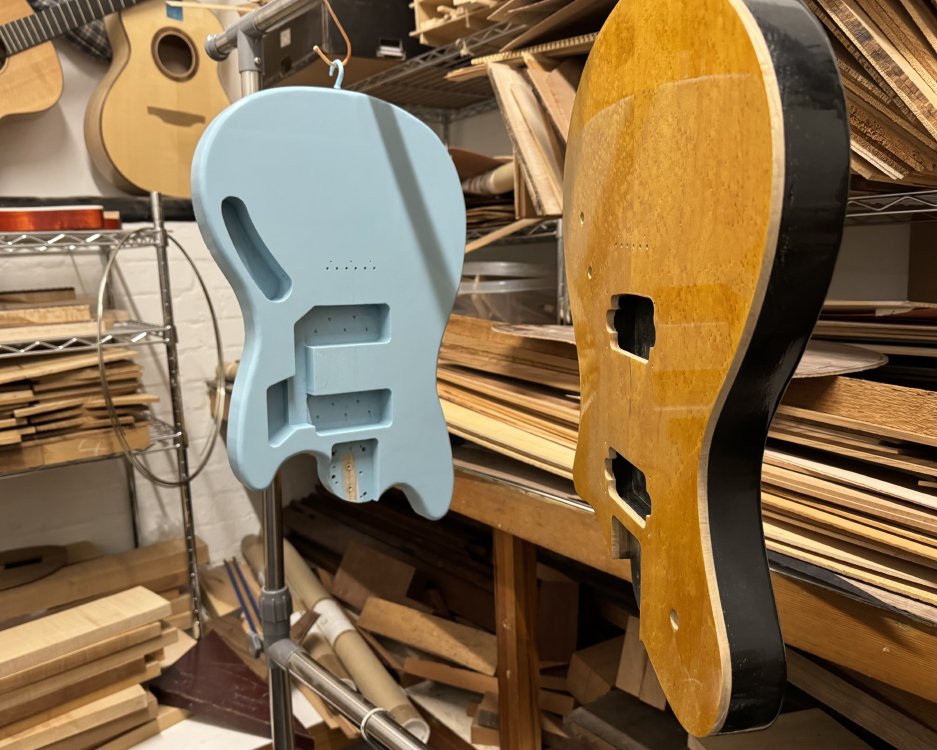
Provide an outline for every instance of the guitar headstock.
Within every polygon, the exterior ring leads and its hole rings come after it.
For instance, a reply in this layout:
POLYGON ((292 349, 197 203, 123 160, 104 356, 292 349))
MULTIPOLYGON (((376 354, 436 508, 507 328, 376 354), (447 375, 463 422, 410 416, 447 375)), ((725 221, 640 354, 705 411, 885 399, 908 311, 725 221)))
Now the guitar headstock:
POLYGON ((444 145, 428 127, 401 109, 361 94, 322 88, 279 88, 250 96, 229 107, 207 128, 193 159, 193 201, 199 226, 214 257, 234 289, 245 318, 245 347, 232 395, 227 442, 230 461, 240 481, 257 490, 270 484, 278 468, 290 457, 303 452, 315 456, 321 483, 337 496, 358 503, 377 499, 390 486, 401 486, 417 513, 439 518, 448 509, 453 483, 450 445, 434 382, 436 362, 443 332, 457 292, 464 254, 465 212, 458 176, 444 145))
POLYGON ((849 172, 849 138, 844 100, 832 51, 816 19, 795 0, 634 0, 617 5, 595 42, 578 91, 568 141, 564 198, 567 272, 581 373, 581 422, 574 472, 577 492, 594 507, 615 556, 630 557, 641 611, 640 633, 668 699, 684 727, 696 736, 764 727, 777 716, 785 682, 784 648, 772 593, 760 517, 760 470, 768 425, 811 332, 831 277, 841 234, 849 172))

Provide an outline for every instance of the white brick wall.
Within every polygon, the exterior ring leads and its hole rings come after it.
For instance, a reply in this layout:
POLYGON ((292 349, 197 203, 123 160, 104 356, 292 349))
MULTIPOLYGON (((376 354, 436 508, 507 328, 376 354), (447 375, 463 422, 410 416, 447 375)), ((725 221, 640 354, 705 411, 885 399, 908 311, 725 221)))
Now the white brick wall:
MULTIPOLYGON (((0 549, 29 545, 90 539, 109 552, 127 549, 132 543, 127 487, 122 462, 115 460, 0 479, 0 549)), ((0 120, 0 195, 42 197, 120 194, 93 172, 83 141, 82 126, 85 104, 106 67, 58 43, 65 79, 65 92, 57 107, 35 116, 0 120)), ((179 253, 171 250, 173 293, 179 336, 184 405, 191 443, 190 458, 193 464, 204 446, 211 426, 205 381, 214 375, 215 358, 211 327, 200 290, 179 253)), ((236 554, 243 535, 256 532, 258 523, 248 494, 231 473, 223 444, 219 443, 205 472, 194 481, 193 490, 197 533, 207 542, 213 560, 236 554)), ((94 255, 78 258, 51 256, 38 258, 0 258, 0 290, 74 284, 81 296, 95 297, 102 264, 94 255)), ((190 253, 206 281, 221 321, 226 360, 239 357, 243 339, 241 317, 234 296, 191 223, 174 223, 168 228, 190 253)), ((181 534, 178 490, 155 487, 138 476, 139 526, 143 543, 181 534)), ((161 321, 154 250, 125 250, 120 265, 144 320, 161 321)), ((170 413, 164 355, 161 349, 153 355, 141 348, 140 360, 145 363, 145 386, 162 397, 155 410, 168 420, 170 413)), ((151 466, 163 476, 173 474, 167 455, 151 459, 151 466)), ((309 491, 304 482, 296 495, 309 491)))

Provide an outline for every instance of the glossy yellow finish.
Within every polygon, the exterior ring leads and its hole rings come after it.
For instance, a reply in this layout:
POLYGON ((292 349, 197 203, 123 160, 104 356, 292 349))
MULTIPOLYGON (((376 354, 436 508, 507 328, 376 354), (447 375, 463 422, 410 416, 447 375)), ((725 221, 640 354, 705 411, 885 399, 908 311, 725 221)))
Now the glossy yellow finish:
POLYGON ((738 366, 768 281, 777 235, 783 177, 783 137, 779 94, 763 37, 742 0, 631 0, 618 4, 594 45, 577 95, 568 144, 565 195, 566 261, 582 380, 581 427, 574 474, 577 491, 593 506, 612 547, 624 556, 628 534, 616 531, 618 522, 641 543, 641 636, 676 715, 687 730, 698 737, 718 731, 726 717, 731 691, 731 673, 724 621, 713 572, 706 502, 707 453, 714 425, 738 366), (621 350, 610 324, 614 296, 626 293, 653 299, 656 340, 647 361, 621 350), (615 450, 645 473, 652 511, 645 521, 619 498, 606 461, 615 450))
MULTIPOLYGON (((10 57, 0 70, 0 119, 9 115, 42 112, 56 104, 63 90, 63 79, 61 67, 53 43, 47 42, 10 57)), ((7 23, 33 14, 27 0, 1 0, 0 5, 0 24, 7 23)))
POLYGON ((190 197, 191 159, 198 141, 210 121, 230 103, 219 81, 218 65, 203 52, 204 38, 222 30, 222 25, 211 11, 185 8, 182 22, 168 18, 164 2, 142 2, 104 21, 115 53, 110 69, 89 102, 85 120, 85 140, 96 168, 115 184, 127 190, 148 191, 156 190, 170 196, 190 197), (167 30, 187 36, 197 57, 194 73, 185 80, 176 80, 161 72, 154 54, 154 39, 167 30))

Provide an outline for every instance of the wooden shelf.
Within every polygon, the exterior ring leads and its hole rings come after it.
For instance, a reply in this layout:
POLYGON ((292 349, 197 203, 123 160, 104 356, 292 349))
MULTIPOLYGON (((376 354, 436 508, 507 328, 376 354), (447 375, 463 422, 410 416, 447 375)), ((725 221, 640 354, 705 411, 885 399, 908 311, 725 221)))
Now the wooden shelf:
MULTIPOLYGON (((932 701, 937 700, 937 683, 934 679, 934 666, 937 662, 937 629, 890 610, 851 598, 820 586, 773 572, 772 582, 785 642, 789 645, 897 688, 932 701)), ((630 566, 628 561, 611 559, 598 523, 590 510, 544 491, 526 488, 457 468, 452 511, 629 582, 630 566)))

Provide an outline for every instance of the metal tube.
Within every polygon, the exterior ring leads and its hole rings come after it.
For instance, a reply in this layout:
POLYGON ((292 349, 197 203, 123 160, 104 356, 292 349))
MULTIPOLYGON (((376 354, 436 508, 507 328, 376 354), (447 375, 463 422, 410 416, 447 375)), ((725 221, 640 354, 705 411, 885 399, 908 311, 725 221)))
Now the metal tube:
MULTIPOLYGON (((269 649, 275 642, 289 637, 289 616, 292 608, 285 582, 285 570, 283 550, 283 528, 280 478, 275 477, 274 482, 263 492, 262 527, 264 550, 264 582, 260 600, 265 647, 269 649)), ((294 741, 292 710, 292 694, 289 674, 283 666, 268 658, 269 700, 272 736, 274 750, 294 750, 294 741)))
POLYGON ((251 70, 240 72, 240 80, 241 96, 243 97, 256 92, 260 90, 261 86, 261 76, 259 71, 251 70))
POLYGON ((258 38, 266 31, 286 22, 320 2, 322 0, 273 0, 273 1, 245 15, 237 22, 220 33, 209 36, 204 44, 208 56, 217 61, 222 61, 237 48, 237 38, 239 33, 258 38))
POLYGON ((197 638, 204 634, 204 624, 202 619, 200 590, 197 567, 198 563, 191 490, 187 450, 188 445, 179 375, 178 341, 174 318, 168 256, 168 245, 163 216, 160 193, 154 192, 150 194, 153 226, 157 237, 156 252, 163 320, 167 330, 167 366, 169 377, 169 387, 174 427, 180 435, 176 452, 181 508, 187 556, 189 584, 192 592, 192 602, 197 638))
POLYGON ((360 694, 350 689, 293 642, 285 640, 273 645, 268 651, 269 662, 286 666, 291 675, 311 689, 358 727, 369 740, 391 750, 429 750, 427 746, 395 721, 386 711, 376 708, 360 694))
POLYGON ((276 591, 285 587, 285 570, 283 552, 283 529, 280 479, 276 477, 272 485, 265 489, 263 495, 263 535, 265 567, 263 588, 270 591, 276 591))

